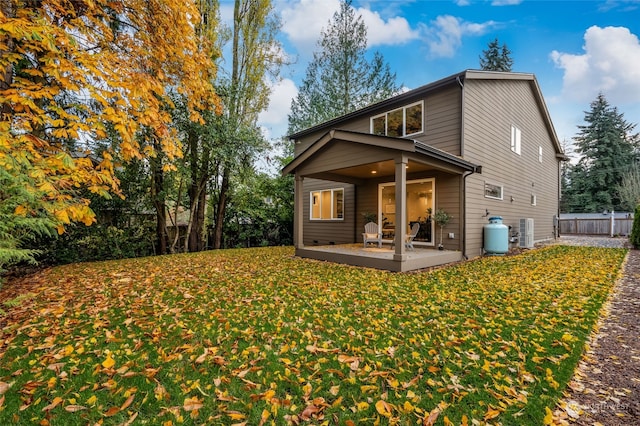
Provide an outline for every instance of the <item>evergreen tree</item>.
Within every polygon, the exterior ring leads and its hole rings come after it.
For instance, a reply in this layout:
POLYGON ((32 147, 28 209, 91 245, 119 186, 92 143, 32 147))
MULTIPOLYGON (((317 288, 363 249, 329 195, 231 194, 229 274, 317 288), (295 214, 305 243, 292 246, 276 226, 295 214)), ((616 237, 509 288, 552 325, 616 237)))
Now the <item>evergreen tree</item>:
POLYGON ((390 97, 399 92, 399 87, 395 83, 396 75, 390 71, 390 66, 384 62, 382 55, 376 51, 370 63, 365 56, 367 45, 367 30, 361 15, 357 17, 350 0, 343 0, 339 11, 335 13, 327 28, 322 31, 319 43, 319 50, 314 53, 313 59, 308 67, 297 97, 292 101, 288 133, 292 133, 348 113, 373 103, 390 97))
POLYGON ((640 204, 638 204, 635 209, 634 218, 632 229, 630 236, 630 241, 633 247, 640 250, 640 204))
POLYGON ((638 143, 638 134, 632 134, 636 124, 629 124, 615 107, 610 106, 602 93, 591 104, 591 110, 585 113, 585 120, 586 124, 578 126, 580 132, 574 139, 576 147, 576 152, 582 156, 578 163, 572 167, 569 176, 568 204, 573 212, 596 212, 606 210, 622 210, 624 204, 617 189, 623 178, 624 174, 628 172, 636 161, 638 143))
POLYGON ((512 71, 513 60, 511 57, 511 53, 506 44, 500 45, 497 37, 493 41, 488 44, 487 50, 483 50, 483 54, 480 58, 480 66, 482 70, 510 72, 512 71))

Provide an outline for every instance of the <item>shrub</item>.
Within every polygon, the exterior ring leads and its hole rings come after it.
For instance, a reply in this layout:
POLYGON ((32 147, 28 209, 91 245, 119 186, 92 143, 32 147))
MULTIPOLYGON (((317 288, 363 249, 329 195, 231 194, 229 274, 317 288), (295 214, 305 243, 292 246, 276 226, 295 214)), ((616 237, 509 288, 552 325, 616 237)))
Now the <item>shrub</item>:
POLYGON ((635 249, 640 249, 640 204, 638 204, 635 209, 634 218, 632 229, 630 236, 630 242, 635 249))

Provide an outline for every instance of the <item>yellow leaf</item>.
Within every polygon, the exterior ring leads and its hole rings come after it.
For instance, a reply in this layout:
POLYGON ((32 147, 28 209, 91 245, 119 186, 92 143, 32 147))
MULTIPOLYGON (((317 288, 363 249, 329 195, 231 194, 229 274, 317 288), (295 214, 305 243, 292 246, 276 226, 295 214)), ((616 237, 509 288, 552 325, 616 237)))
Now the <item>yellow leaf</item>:
POLYGON ((454 426, 454 423, 449 420, 447 416, 445 416, 443 420, 444 421, 444 425, 447 426, 454 426))
POLYGON ((71 355, 74 351, 74 349, 72 345, 66 345, 64 351, 65 356, 67 356, 71 355))
POLYGON ((368 409, 369 408, 369 404, 367 402, 363 401, 358 403, 357 402, 357 407, 358 411, 363 411, 368 409))
POLYGON ((484 416, 484 421, 489 420, 494 418, 500 415, 500 411, 497 410, 491 407, 488 407, 488 409, 484 416))
POLYGON ((86 402, 87 402, 88 405, 94 405, 97 399, 96 395, 92 395, 92 396, 88 398, 86 402))
POLYGON ((21 216, 25 216, 27 212, 27 208, 25 206, 21 205, 17 206, 14 212, 15 215, 21 216))
POLYGON ((103 367, 108 369, 113 367, 115 364, 115 362, 111 356, 111 354, 108 354, 106 359, 101 364, 103 367))
POLYGON ((553 423, 553 414, 551 410, 547 407, 545 407, 545 416, 543 420, 543 424, 546 425, 552 425, 553 423))
POLYGON ((392 408, 390 404, 383 400, 378 400, 380 401, 376 402, 375 407, 378 413, 386 417, 391 417, 392 412, 392 408))
POLYGON ((246 418, 247 417, 243 414, 237 411, 227 411, 226 414, 233 420, 242 420, 246 418))

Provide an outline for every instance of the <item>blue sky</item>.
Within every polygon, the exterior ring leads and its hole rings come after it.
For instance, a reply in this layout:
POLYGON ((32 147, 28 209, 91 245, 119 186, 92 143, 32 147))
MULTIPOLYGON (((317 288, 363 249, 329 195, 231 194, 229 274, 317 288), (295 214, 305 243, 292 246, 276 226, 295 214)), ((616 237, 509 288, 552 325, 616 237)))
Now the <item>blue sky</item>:
MULTIPOLYGON (((397 80, 409 90, 466 69, 478 69, 481 51, 496 37, 511 49, 514 62, 513 71, 536 74, 559 138, 569 142, 578 132, 577 126, 583 123, 584 113, 600 91, 632 124, 640 122, 640 0, 614 1, 544 1, 504 0, 482 1, 467 0, 447 1, 407 0, 353 0, 353 6, 363 18, 368 28, 368 45, 371 52, 378 50, 397 75, 397 80)), ((275 139, 285 134, 290 103, 304 75, 321 30, 326 26, 339 6, 339 0, 274 0, 282 25, 279 37, 286 55, 296 63, 281 69, 281 80, 274 82, 270 106, 259 118, 268 136, 275 139)), ((229 16, 232 2, 222 0, 222 17, 229 16)))

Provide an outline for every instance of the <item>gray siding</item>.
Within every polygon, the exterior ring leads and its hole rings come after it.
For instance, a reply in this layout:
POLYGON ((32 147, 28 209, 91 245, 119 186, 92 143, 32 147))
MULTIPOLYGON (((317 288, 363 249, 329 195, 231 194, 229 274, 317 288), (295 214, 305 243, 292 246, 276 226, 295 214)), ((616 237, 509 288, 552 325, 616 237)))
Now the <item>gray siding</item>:
POLYGON ((315 155, 313 162, 308 162, 299 168, 299 172, 303 175, 311 174, 329 170, 335 170, 352 166, 357 165, 377 162, 383 159, 392 159, 395 153, 394 151, 385 148, 381 148, 355 143, 342 143, 338 146, 334 145, 329 145, 315 155))
POLYGON ((460 155, 460 132, 461 110, 461 91, 460 87, 456 86, 445 89, 433 94, 425 99, 426 120, 425 131, 424 135, 417 135, 412 138, 455 155, 460 155))
MULTIPOLYGON (((461 107, 461 88, 456 85, 431 93, 427 97, 410 99, 389 107, 375 111, 368 115, 345 121, 334 127, 339 129, 365 133, 370 133, 370 123, 371 117, 420 101, 424 101, 423 115, 425 132, 411 136, 411 138, 449 152, 455 155, 460 155, 460 129, 461 107)), ((295 155, 299 154, 330 130, 330 127, 306 136, 295 144, 295 155)))
POLYGON ((355 242, 354 232, 355 214, 355 186, 350 184, 312 179, 304 179, 303 204, 303 214, 304 230, 303 235, 304 239, 303 244, 310 245, 347 244, 355 242), (344 220, 310 220, 310 192, 317 190, 335 189, 333 188, 344 188, 344 220))
POLYGON ((471 257, 482 254, 482 227, 487 223, 486 210, 490 212, 489 216, 498 215, 503 217, 503 222, 517 229, 520 218, 534 218, 534 240, 539 241, 553 237, 553 215, 557 214, 559 194, 559 169, 554 146, 535 99, 530 82, 517 80, 466 80, 465 85, 464 135, 463 157, 467 160, 483 166, 482 173, 469 176, 466 181, 467 255, 471 257), (495 200, 484 197, 484 185, 486 181, 503 186, 503 200, 495 200), (512 123, 522 131, 521 156, 511 151, 511 127, 512 123), (539 145, 543 151, 543 162, 539 163, 538 156, 539 145), (531 206, 531 194, 536 194, 537 205, 531 206))

